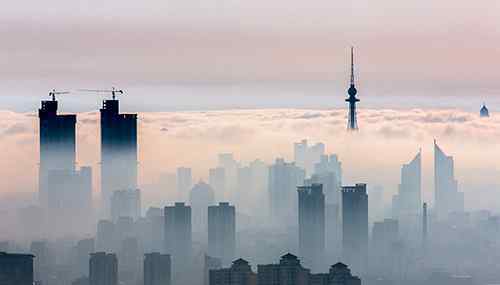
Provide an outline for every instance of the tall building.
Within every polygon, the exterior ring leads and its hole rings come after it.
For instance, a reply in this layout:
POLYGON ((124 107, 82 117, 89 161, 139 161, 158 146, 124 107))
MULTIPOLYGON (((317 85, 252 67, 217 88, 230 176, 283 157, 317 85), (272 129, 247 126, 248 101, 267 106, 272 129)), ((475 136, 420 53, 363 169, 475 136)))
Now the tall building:
POLYGON ((180 267, 188 263, 191 256, 192 244, 192 236, 191 207, 184 204, 186 203, 176 202, 174 206, 169 206, 165 207, 165 252, 172 256, 174 271, 177 271, 177 264, 180 267))
POLYGON ((274 285, 278 284, 280 285, 284 284, 291 285, 309 285, 309 280, 310 270, 303 267, 302 266, 299 259, 294 254, 287 253, 281 257, 279 264, 258 265, 257 284, 260 285, 274 285))
POLYGON ((192 219, 193 231, 200 233, 206 233, 207 229, 207 208, 215 203, 214 192, 210 185, 202 181, 200 181, 191 189, 190 194, 190 201, 192 213, 192 219))
POLYGON ((115 244, 116 229, 114 223, 108 220, 99 220, 97 225, 96 238, 96 247, 97 251, 113 251, 117 248, 115 244))
POLYGON ((107 254, 104 252, 98 252, 90 254, 89 267, 89 281, 90 285, 118 285, 118 260, 115 254, 107 254))
POLYGON ((126 190, 114 190, 110 202, 111 216, 112 220, 116 222, 120 217, 131 217, 134 221, 141 217, 141 191, 138 189, 130 189, 126 190))
POLYGON ((212 206, 208 207, 208 254, 213 257, 220 258, 223 264, 229 264, 234 259, 236 251, 236 230, 235 207, 228 204, 230 203, 219 203, 219 206, 212 206))
POLYGON ((52 273, 54 268, 54 259, 51 251, 49 248, 48 242, 44 241, 33 241, 30 246, 30 251, 34 256, 34 277, 35 281, 45 284, 49 282, 49 277, 52 273))
POLYGON ((276 222, 286 225, 296 224, 297 204, 298 206, 297 196, 294 192, 296 187, 303 184, 305 176, 305 171, 294 164, 285 162, 284 159, 279 158, 269 168, 268 188, 270 197, 270 209, 271 219, 276 222))
POLYGON ((205 254, 204 259, 204 276, 203 285, 209 285, 210 283, 210 271, 213 270, 217 270, 222 268, 222 263, 220 259, 218 258, 212 257, 205 254))
POLYGON ((210 270, 209 275, 209 284, 212 285, 256 285, 256 274, 252 271, 251 267, 247 261, 242 258, 235 260, 229 268, 224 268, 220 269, 210 270))
POLYGON ((360 101, 357 97, 356 99, 357 90, 355 87, 354 64, 354 59, 353 48, 351 48, 351 69, 350 86, 348 90, 348 94, 349 96, 345 101, 349 103, 348 120, 348 122, 347 129, 352 131, 353 130, 358 130, 357 118, 356 107, 356 103, 360 101))
POLYGON ((33 285, 34 283, 33 260, 34 256, 29 254, 9 254, 4 252, 0 252, 0 285, 33 285))
POLYGON ((137 114, 119 114, 119 101, 113 97, 113 99, 103 101, 103 106, 100 110, 101 138, 101 189, 104 208, 109 211, 110 200, 113 191, 124 189, 137 189, 137 166, 138 162, 137 151, 137 114))
POLYGON ((178 199, 182 201, 186 201, 187 198, 190 190, 191 190, 193 182, 192 173, 192 168, 180 167, 176 170, 177 175, 176 179, 177 187, 177 195, 178 199))
POLYGON ((447 218, 450 213, 455 212, 462 212, 464 209, 464 197, 462 192, 458 192, 458 183, 454 175, 454 162, 453 157, 446 155, 437 144, 434 140, 434 168, 435 190, 435 205, 437 216, 440 218, 447 218))
POLYGON ((144 263, 144 285, 172 285, 171 266, 171 260, 170 255, 165 254, 161 254, 157 252, 145 254, 144 263))
POLYGON ((421 196, 421 151, 419 151, 412 161, 407 164, 404 164, 401 169, 401 183, 399 186, 396 202, 393 206, 394 211, 393 216, 399 219, 405 220, 406 217, 411 216, 415 217, 420 214, 421 196))
POLYGON ((299 233, 299 252, 306 265, 310 266, 315 271, 319 270, 324 261, 325 255, 325 196, 324 196, 321 184, 313 184, 310 186, 302 186, 297 188, 299 203, 299 213, 298 217, 299 233))
POLYGON ((236 196, 234 192, 228 192, 236 190, 237 184, 237 171, 240 165, 234 158, 233 153, 222 153, 218 155, 218 167, 224 168, 225 176, 225 181, 226 183, 225 188, 226 192, 225 195, 224 200, 233 201, 235 200, 236 196))
POLYGON ((300 142, 294 143, 294 160, 297 166, 305 169, 307 175, 312 174, 314 170, 315 164, 320 162, 321 158, 324 154, 325 150, 325 145, 322 143, 317 143, 313 145, 309 145, 307 140, 305 139, 300 142))
POLYGON ((364 272, 365 268, 365 262, 367 258, 368 242, 368 197, 366 189, 366 184, 357 184, 354 186, 344 186, 342 189, 342 245, 342 250, 343 260, 347 262, 357 272, 364 272))
POLYGON ((54 170, 66 170, 73 171, 75 167, 76 153, 76 138, 75 133, 76 115, 62 115, 58 114, 58 101, 53 97, 51 101, 41 101, 41 107, 38 111, 39 121, 39 139, 40 155, 39 178, 39 201, 42 206, 47 207, 48 199, 48 179, 49 171, 54 170))

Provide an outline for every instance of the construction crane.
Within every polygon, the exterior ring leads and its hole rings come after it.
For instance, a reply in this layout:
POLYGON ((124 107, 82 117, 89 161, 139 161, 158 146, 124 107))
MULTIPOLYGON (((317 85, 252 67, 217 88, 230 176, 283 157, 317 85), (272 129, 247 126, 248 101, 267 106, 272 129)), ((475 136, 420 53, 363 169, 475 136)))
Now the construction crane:
POLYGON ((124 92, 123 90, 115 89, 113 86, 112 89, 79 89, 79 91, 89 92, 106 93, 111 93, 113 101, 114 100, 116 99, 116 94, 124 94, 124 92))
POLYGON ((49 96, 53 97, 52 98, 52 102, 53 101, 57 100, 55 99, 55 95, 65 94, 69 94, 71 92, 67 91, 57 91, 54 89, 51 91, 49 91, 49 96))

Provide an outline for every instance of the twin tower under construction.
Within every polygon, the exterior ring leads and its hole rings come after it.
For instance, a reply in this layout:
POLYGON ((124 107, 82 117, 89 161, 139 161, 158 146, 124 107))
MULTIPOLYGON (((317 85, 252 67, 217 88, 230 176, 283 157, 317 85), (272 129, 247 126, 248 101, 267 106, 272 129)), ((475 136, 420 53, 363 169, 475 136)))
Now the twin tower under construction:
MULTIPOLYGON (((80 207, 88 207, 91 202, 92 188, 90 167, 81 167, 77 171, 76 166, 76 115, 58 114, 58 102, 52 93, 52 100, 42 101, 39 111, 40 151, 39 186, 39 197, 40 205, 52 210, 72 205, 71 201, 65 201, 65 196, 78 197, 80 207), (72 187, 73 191, 79 193, 71 193, 67 195, 59 195, 58 189, 62 180, 75 185, 79 185, 83 187, 72 187)), ((119 114, 119 101, 115 96, 116 91, 112 89, 112 99, 104 100, 100 113, 101 163, 100 161, 102 199, 105 211, 109 211, 109 202, 112 192, 116 190, 137 189, 137 114, 119 114)))

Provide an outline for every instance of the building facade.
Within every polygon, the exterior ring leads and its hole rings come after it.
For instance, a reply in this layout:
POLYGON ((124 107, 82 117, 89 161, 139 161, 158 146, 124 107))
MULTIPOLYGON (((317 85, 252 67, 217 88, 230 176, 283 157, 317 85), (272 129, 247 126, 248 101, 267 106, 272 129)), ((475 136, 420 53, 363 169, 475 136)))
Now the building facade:
POLYGON ((104 252, 98 252, 90 254, 89 267, 89 281, 90 285, 118 285, 118 260, 115 254, 108 254, 104 252))
POLYGON ((219 203, 219 206, 212 206, 208 207, 208 255, 221 259, 223 265, 229 264, 234 259, 236 251, 236 214, 235 207, 230 205, 227 203, 219 203))
POLYGON ((144 263, 144 285, 171 285, 172 280, 171 271, 171 259, 170 255, 162 254, 157 252, 153 253, 145 254, 144 263))

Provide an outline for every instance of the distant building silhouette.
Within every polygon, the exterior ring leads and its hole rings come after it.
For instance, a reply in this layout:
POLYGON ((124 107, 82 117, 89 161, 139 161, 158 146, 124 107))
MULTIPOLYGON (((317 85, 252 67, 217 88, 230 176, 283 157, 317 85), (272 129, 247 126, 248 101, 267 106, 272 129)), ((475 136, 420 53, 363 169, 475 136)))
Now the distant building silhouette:
POLYGON ((89 269, 89 258, 90 254, 95 252, 95 239, 85 239, 78 241, 74 249, 74 254, 75 258, 74 265, 75 276, 87 276, 89 269))
POLYGON ((82 167, 78 170, 72 169, 57 169, 49 171, 47 182, 48 187, 47 208, 48 217, 51 223, 58 226, 50 228, 51 235, 58 235, 73 234, 83 232, 89 232, 93 216, 92 197, 92 169, 89 167, 82 167))
POLYGON ((357 97, 356 99, 357 90, 355 86, 354 65, 354 59, 353 48, 351 48, 351 69, 350 86, 348 90, 348 94, 349 96, 345 101, 349 103, 348 120, 348 124, 347 129, 352 131, 353 130, 358 130, 357 118, 356 107, 356 103, 360 101, 357 97))
POLYGON ((220 258, 223 264, 228 264, 234 259, 236 251, 236 214, 235 207, 228 204, 230 203, 219 203, 219 206, 212 206, 208 207, 208 255, 215 257, 220 258))
POLYGON ((240 258, 233 262, 230 268, 215 269, 209 271, 209 284, 212 285, 256 285, 256 274, 252 271, 251 267, 247 261, 240 258))
POLYGON ((489 113, 489 111, 485 104, 483 104, 480 110, 480 117, 485 118, 490 116, 489 113))
POLYGON ((90 285, 118 285, 118 260, 115 254, 107 254, 104 252, 98 252, 90 254, 89 267, 89 281, 90 285))
POLYGON ((342 224, 343 228, 342 235, 342 250, 343 260, 347 261, 356 272, 364 272, 367 257, 368 243, 368 196, 366 190, 366 184, 357 184, 354 186, 344 186, 342 189, 342 224))
POLYGON ((100 110, 101 142, 101 187, 102 197, 105 209, 109 209, 110 201, 113 191, 125 189, 137 189, 137 114, 119 114, 119 101, 113 97, 113 99, 103 101, 103 106, 100 110))
POLYGON ((324 155, 325 149, 325 145, 322 143, 317 143, 313 145, 309 145, 307 140, 305 139, 300 142, 294 143, 294 160, 297 166, 304 169, 307 175, 311 175, 314 170, 315 164, 320 162, 321 157, 324 155))
POLYGON ((207 208, 215 203, 215 195, 212 187, 208 184, 202 181, 201 181, 194 185, 190 192, 189 199, 191 207, 192 213, 192 223, 194 232, 205 233, 207 232, 207 208))
POLYGON ((428 234, 428 210, 427 203, 423 203, 422 210, 422 244, 423 250, 426 250, 427 246, 428 234))
POLYGON ((325 196, 324 196, 321 184, 313 184, 309 186, 301 186, 297 188, 299 204, 298 224, 299 228, 299 252, 306 264, 316 271, 319 270, 324 261, 325 253, 325 196))
POLYGON ((287 253, 281 257, 279 264, 258 265, 257 284, 260 285, 274 285, 279 284, 308 285, 310 270, 303 267, 302 266, 299 259, 294 254, 287 253))
POLYGON ((113 251, 117 249, 117 247, 115 244, 115 227, 114 223, 108 220, 99 220, 97 225, 96 242, 96 251, 113 251))
POLYGON ((226 183, 225 172, 224 168, 220 167, 215 167, 217 168, 210 168, 209 171, 209 183, 215 193, 215 199, 218 200, 224 200, 226 189, 226 183))
POLYGON ((186 203, 176 202, 174 206, 169 206, 165 207, 165 237, 164 235, 165 243, 165 252, 172 256, 173 270, 176 271, 188 263, 191 256, 192 244, 192 230, 191 211, 191 207, 184 204, 186 203))
POLYGON ((464 209, 464 197, 462 192, 458 192, 458 183, 454 175, 454 162, 453 157, 445 154, 434 140, 434 168, 435 190, 435 209, 439 218, 447 218, 450 213, 455 212, 462 212, 464 209))
POLYGON ((66 170, 73 171, 75 167, 76 155, 76 138, 75 133, 76 115, 62 115, 58 114, 58 102, 54 97, 51 101, 41 101, 41 107, 38 112, 39 120, 39 141, 40 153, 39 182, 39 201, 42 206, 47 207, 48 199, 48 179, 49 171, 54 170, 66 170))
POLYGON ((0 252, 0 285, 33 285, 34 283, 33 260, 34 256, 29 254, 11 254, 3 252, 0 252))
POLYGON ((226 190, 225 197, 219 198, 228 201, 235 202, 236 196, 234 192, 237 187, 237 172, 240 165, 235 159, 232 153, 222 153, 218 155, 218 167, 224 168, 225 178, 225 183, 226 181, 225 190, 226 190))
POLYGON ((192 168, 180 167, 176 169, 176 175, 177 175, 176 179, 177 187, 177 196, 180 201, 186 201, 189 195, 189 191, 191 190, 193 182, 192 179, 192 168))
POLYGON ((170 255, 162 254, 157 252, 145 254, 144 263, 144 285, 172 285, 171 266, 171 260, 170 255))
POLYGON ((303 184, 305 176, 305 171, 297 166, 293 163, 288 163, 279 158, 280 159, 276 159, 275 163, 269 167, 269 173, 268 186, 270 198, 270 209, 271 219, 275 222, 281 223, 281 225, 295 224, 297 215, 297 196, 294 192, 293 189, 303 184))
POLYGON ((52 274, 54 265, 53 255, 50 249, 47 241, 32 241, 30 247, 30 252, 35 256, 34 263, 34 277, 35 281, 45 284, 49 282, 49 276, 52 274))
POLYGON ((141 217, 141 191, 138 189, 129 189, 127 190, 117 190, 113 191, 110 202, 111 215, 112 221, 117 221, 121 217, 131 217, 134 221, 141 217))
POLYGON ((399 186, 398 193, 394 199, 393 209, 394 211, 393 216, 398 219, 405 218, 408 216, 416 216, 420 213, 421 197, 421 152, 420 150, 410 163, 403 165, 401 169, 401 183, 399 186))

